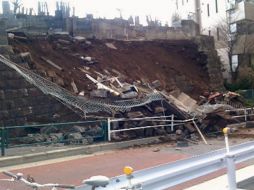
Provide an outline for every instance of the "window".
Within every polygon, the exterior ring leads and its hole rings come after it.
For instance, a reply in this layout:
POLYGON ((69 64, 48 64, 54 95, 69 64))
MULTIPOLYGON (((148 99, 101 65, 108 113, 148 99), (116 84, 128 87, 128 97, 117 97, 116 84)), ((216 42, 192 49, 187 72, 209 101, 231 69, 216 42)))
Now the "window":
POLYGON ((208 3, 207 5, 207 12, 208 18, 210 15, 210 8, 208 3))
POLYGON ((232 67, 232 71, 235 72, 236 72, 236 71, 238 67, 238 55, 232 55, 231 57, 232 67))
POLYGON ((215 3, 216 13, 218 13, 218 0, 215 0, 215 3))
POLYGON ((220 31, 218 27, 217 29, 217 39, 219 42, 220 38, 220 31))
POLYGON ((238 32, 237 31, 237 24, 235 23, 231 24, 230 23, 229 29, 231 34, 234 33, 238 32))

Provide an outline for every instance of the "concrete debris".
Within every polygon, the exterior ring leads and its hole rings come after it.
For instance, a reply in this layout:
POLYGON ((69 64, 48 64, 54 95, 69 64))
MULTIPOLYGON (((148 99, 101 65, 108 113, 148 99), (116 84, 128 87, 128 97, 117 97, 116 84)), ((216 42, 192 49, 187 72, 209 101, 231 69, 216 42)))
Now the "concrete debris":
MULTIPOLYGON (((115 118, 135 118, 161 116, 174 114, 174 120, 182 120, 196 118, 195 122, 191 122, 171 127, 171 118, 139 121, 122 121, 111 126, 115 129, 120 129, 137 128, 145 126, 158 126, 154 128, 140 129, 133 131, 128 131, 112 134, 112 139, 118 141, 126 139, 163 135, 162 140, 167 141, 178 141, 177 146, 186 146, 187 142, 194 143, 201 138, 207 145, 205 135, 215 132, 220 132, 223 127, 230 125, 233 120, 231 115, 225 112, 225 106, 217 106, 218 102, 224 101, 229 102, 240 97, 235 93, 209 92, 202 94, 202 100, 198 104, 196 100, 192 98, 201 95, 200 91, 209 88, 207 77, 208 76, 206 72, 199 73, 194 82, 186 75, 193 66, 193 71, 201 70, 197 63, 188 58, 186 60, 191 62, 191 67, 183 68, 187 63, 175 64, 173 69, 164 63, 168 58, 163 59, 159 62, 155 62, 155 58, 162 48, 168 47, 165 51, 172 51, 178 46, 182 48, 182 42, 178 45, 166 44, 162 46, 162 42, 153 42, 145 43, 143 47, 150 46, 151 50, 146 49, 148 58, 144 60, 142 55, 136 59, 137 54, 132 55, 131 49, 137 47, 137 44, 133 42, 127 44, 124 50, 125 45, 120 46, 121 42, 116 42, 117 47, 113 44, 103 41, 99 44, 96 40, 88 41, 84 37, 78 36, 72 38, 69 34, 53 34, 48 37, 53 43, 53 45, 42 40, 42 43, 34 46, 36 50, 32 49, 34 47, 28 45, 27 49, 23 48, 25 42, 20 48, 19 52, 23 49, 28 52, 18 54, 20 58, 29 59, 33 62, 31 53, 37 50, 39 55, 33 58, 39 57, 51 67, 38 72, 43 72, 47 74, 42 74, 53 82, 72 90, 76 95, 83 96, 89 96, 93 98, 103 98, 105 102, 115 100, 121 102, 127 101, 122 99, 129 99, 134 102, 140 98, 144 97, 148 94, 162 90, 163 100, 153 102, 147 105, 138 107, 133 107, 129 110, 125 112, 113 113, 115 118), (174 80, 166 79, 167 75, 160 78, 161 80, 155 80, 155 73, 163 73, 163 71, 168 71, 172 77, 176 72, 181 74, 174 80), (57 48, 67 50, 66 62, 62 63, 63 61, 62 57, 63 51, 58 52, 57 48), (49 47, 54 50, 54 54, 50 52, 39 54, 49 47), (111 51, 113 54, 109 56, 104 54, 109 51, 107 48, 120 51, 111 51), (103 60, 103 64, 94 65, 98 60, 103 60), (121 55, 123 60, 118 60, 119 56, 122 52, 122 48, 124 53, 121 55), (191 97, 182 91, 193 93, 191 97), (73 61, 73 66, 71 69, 69 63, 73 61), (141 67, 148 62, 146 68, 141 67), (65 68, 69 72, 62 72, 65 68), (47 58, 40 55, 48 55, 47 58), (207 104, 202 107, 202 103, 207 104)), ((85 144, 93 142, 93 136, 103 133, 102 128, 98 126, 91 126, 87 127, 75 126, 63 132, 57 128, 51 127, 40 129, 40 135, 29 134, 25 139, 26 142, 57 141, 66 140, 73 144, 85 144)), ((26 36, 17 36, 19 34, 9 33, 7 37, 12 38, 28 39, 26 36)), ((190 44, 189 55, 198 55, 199 51, 192 53, 193 49, 196 45, 190 44)), ((0 92, 0 99, 6 96, 7 92, 0 92)), ((254 125, 249 122, 249 126, 254 125)), ((181 62, 182 58, 177 61, 181 62)), ((201 62, 205 61, 200 58, 201 62)), ((44 63, 39 66, 43 67, 44 63)))
POLYGON ((8 38, 13 39, 15 38, 15 34, 11 33, 8 33, 8 38))
POLYGON ((83 91, 81 91, 81 93, 80 91, 78 95, 81 96, 85 96, 85 92, 83 91))
POLYGON ((74 79, 71 83, 72 88, 75 94, 78 94, 79 92, 77 87, 74 81, 74 79))
POLYGON ((85 42, 86 45, 91 46, 92 44, 92 42, 87 40, 85 42))
POLYGON ((133 118, 144 117, 144 114, 142 112, 138 111, 134 112, 128 112, 127 115, 128 118, 133 118))
POLYGON ((151 151, 155 152, 159 152, 161 150, 159 148, 155 148, 151 151))
POLYGON ((86 57, 82 56, 80 58, 85 64, 92 65, 98 63, 98 61, 94 58, 87 56, 86 57))
POLYGON ((80 42, 85 42, 86 40, 86 38, 81 36, 76 36, 72 38, 74 39, 72 40, 80 42))
POLYGON ((156 80, 152 82, 151 85, 152 88, 156 89, 162 86, 161 85, 161 84, 159 80, 156 80))
POLYGON ((183 134, 182 130, 178 129, 177 131, 176 129, 176 135, 182 135, 183 134))
POLYGON ((96 89, 98 90, 94 90, 90 92, 90 96, 93 97, 106 98, 108 95, 108 91, 104 89, 96 89))
POLYGON ((71 41, 67 40, 59 39, 56 41, 63 45, 70 45, 71 43, 71 41))
POLYGON ((105 43, 106 46, 111 49, 117 50, 116 46, 112 43, 105 43))
POLYGON ((48 71, 47 72, 47 76, 49 77, 53 77, 51 78, 56 77, 56 72, 51 70, 50 70, 48 71))
POLYGON ((64 87, 65 85, 65 83, 63 79, 59 77, 56 77, 53 81, 60 86, 64 87))
POLYGON ((158 106, 154 108, 154 113, 156 114, 160 113, 164 113, 166 110, 164 107, 158 106))
POLYGON ((120 97, 123 99, 127 99, 136 98, 138 95, 138 93, 134 91, 129 91, 121 93, 120 97))

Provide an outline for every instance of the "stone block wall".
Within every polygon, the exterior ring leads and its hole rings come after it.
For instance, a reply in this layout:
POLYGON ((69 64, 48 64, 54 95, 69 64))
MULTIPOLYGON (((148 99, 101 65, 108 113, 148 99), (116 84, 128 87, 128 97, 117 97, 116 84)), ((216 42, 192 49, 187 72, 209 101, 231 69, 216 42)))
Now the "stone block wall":
POLYGON ((0 45, 8 45, 7 34, 5 30, 6 28, 6 21, 4 19, 0 19, 0 45))
POLYGON ((14 70, 10 68, 4 64, 0 62, 0 126, 12 126, 30 124, 46 123, 57 122, 63 122, 76 121, 81 119, 78 115, 52 97, 44 94, 38 89, 29 83, 20 75, 14 70))
POLYGON ((207 59, 206 68, 208 72, 210 82, 211 90, 219 91, 224 90, 224 81, 222 73, 222 64, 216 50, 215 49, 214 39, 213 37, 205 36, 197 36, 199 37, 195 37, 194 41, 195 41, 199 48, 199 51, 206 55, 207 59))

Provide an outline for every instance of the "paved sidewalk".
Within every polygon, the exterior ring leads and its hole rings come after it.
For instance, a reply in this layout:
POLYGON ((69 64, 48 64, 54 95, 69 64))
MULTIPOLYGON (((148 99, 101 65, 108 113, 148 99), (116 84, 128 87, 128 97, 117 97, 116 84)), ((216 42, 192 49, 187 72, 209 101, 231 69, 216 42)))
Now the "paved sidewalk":
MULTIPOLYGON (((34 165, 28 165, 21 169, 5 168, 15 173, 20 172, 24 173, 26 175, 30 175, 34 177, 37 182, 46 183, 54 182, 55 183, 63 183, 68 184, 81 185, 82 180, 90 177, 96 175, 105 175, 111 177, 123 174, 123 167, 127 165, 132 166, 136 170, 152 167, 157 165, 175 161, 177 160, 186 158, 190 156, 182 153, 172 153, 168 151, 159 150, 154 146, 150 146, 152 147, 134 148, 127 149, 121 150, 116 150, 112 152, 107 152, 103 154, 97 155, 93 155, 86 157, 80 158, 64 161, 42 165, 32 166, 34 165)), ((0 190, 5 190, 9 188, 11 190, 29 190, 26 187, 18 184, 11 184, 6 182, 0 184, 0 190)), ((0 174, 0 178, 4 178, 3 174, 0 174)))

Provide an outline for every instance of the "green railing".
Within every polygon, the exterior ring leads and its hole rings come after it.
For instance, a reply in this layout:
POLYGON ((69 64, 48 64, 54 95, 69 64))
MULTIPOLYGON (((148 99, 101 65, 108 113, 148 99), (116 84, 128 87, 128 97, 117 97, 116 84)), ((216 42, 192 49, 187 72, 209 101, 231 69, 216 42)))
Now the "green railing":
POLYGON ((5 157, 6 149, 10 148, 19 147, 33 146, 40 145, 46 145, 53 144, 62 143, 66 145, 73 144, 88 144, 95 141, 107 141, 107 120, 95 120, 93 121, 85 121, 62 123, 58 123, 42 124, 34 125, 16 126, 0 127, 1 155, 5 157))

